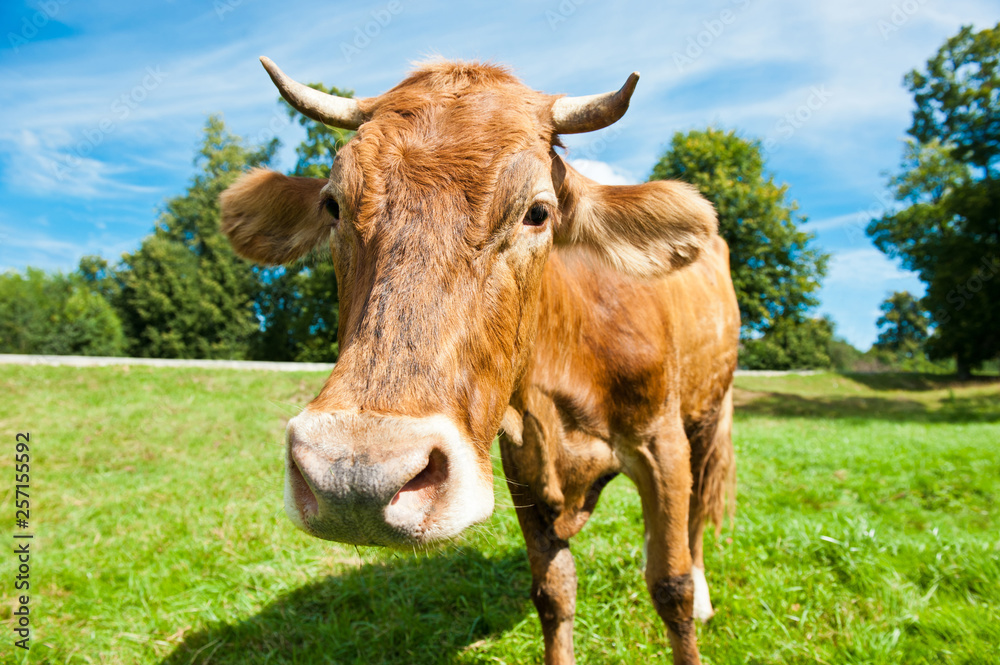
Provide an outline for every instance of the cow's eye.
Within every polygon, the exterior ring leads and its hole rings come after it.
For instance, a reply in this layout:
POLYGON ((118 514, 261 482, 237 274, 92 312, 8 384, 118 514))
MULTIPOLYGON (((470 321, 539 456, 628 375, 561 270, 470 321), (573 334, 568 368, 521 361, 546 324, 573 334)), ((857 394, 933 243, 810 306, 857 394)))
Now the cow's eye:
POLYGON ((340 211, 339 206, 335 198, 331 197, 325 200, 324 206, 328 213, 335 219, 339 219, 340 215, 340 211))
POLYGON ((523 221, 524 224, 530 226, 541 226, 548 219, 549 213, 546 207, 540 203, 536 203, 530 208, 523 221))

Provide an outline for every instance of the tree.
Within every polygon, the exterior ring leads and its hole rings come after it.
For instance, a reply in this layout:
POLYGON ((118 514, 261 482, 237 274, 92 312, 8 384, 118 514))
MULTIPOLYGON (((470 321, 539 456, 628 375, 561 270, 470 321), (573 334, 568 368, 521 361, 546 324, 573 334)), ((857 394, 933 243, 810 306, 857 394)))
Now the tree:
POLYGON ((880 333, 874 345, 876 349, 890 354, 901 360, 917 360, 923 356, 923 347, 928 337, 929 316, 917 300, 907 291, 895 292, 879 306, 883 314, 877 321, 880 333))
POLYGON ((67 276, 60 273, 47 274, 38 269, 28 268, 24 274, 8 273, 0 275, 0 353, 116 356, 124 352, 124 339, 121 322, 110 304, 99 294, 92 291, 82 279, 74 275, 67 276))
POLYGON ((928 287, 922 305, 931 312, 933 328, 926 348, 933 359, 955 358, 959 376, 968 377, 974 367, 1000 354, 1000 263, 1000 145, 1000 24, 977 33, 968 25, 951 37, 927 63, 927 72, 911 71, 903 80, 917 102, 900 173, 889 180, 897 200, 905 206, 870 222, 867 231, 878 248, 892 258, 899 258, 905 268, 916 271, 928 287))
POLYGON ((1000 22, 992 28, 975 33, 970 25, 962 27, 958 34, 949 39, 927 63, 927 73, 913 70, 904 78, 904 82, 913 94, 917 107, 908 133, 924 145, 936 139, 952 147, 952 156, 957 162, 975 165, 995 177, 1000 151, 1000 123, 997 112, 1000 107, 1000 22))
MULTIPOLYGON (((261 332, 256 338, 251 354, 260 359, 324 362, 336 361, 338 354, 337 330, 339 322, 337 284, 329 249, 322 247, 292 266, 257 269, 260 288, 256 298, 256 307, 263 323, 261 332)), ((279 98, 291 118, 296 119, 306 130, 306 138, 296 147, 297 161, 291 175, 327 179, 335 153, 353 136, 353 132, 326 126, 303 116, 279 98)), ((350 97, 354 93, 314 83, 311 87, 329 94, 350 97)))
POLYGON ((829 258, 810 246, 814 236, 797 228, 804 218, 795 216, 796 203, 786 201, 787 185, 776 185, 771 175, 766 173, 759 143, 741 138, 734 132, 710 128, 705 130, 674 134, 669 148, 654 168, 650 179, 679 179, 695 185, 716 207, 720 233, 729 245, 731 270, 741 315, 744 350, 740 364, 767 367, 802 362, 807 366, 828 366, 830 361, 825 349, 832 332, 825 323, 810 318, 809 313, 818 303, 815 295, 829 258), (804 347, 797 350, 789 346, 802 343, 804 347))
POLYGON ((247 168, 268 164, 278 144, 276 140, 264 146, 246 146, 239 138, 228 133, 221 118, 213 115, 206 124, 204 141, 194 164, 203 171, 194 177, 185 195, 169 199, 152 233, 135 253, 125 254, 115 273, 119 287, 115 299, 134 355, 157 357, 241 358, 246 356, 253 337, 260 327, 252 305, 257 283, 250 265, 236 256, 219 229, 220 217, 217 196, 247 168))
POLYGON ((833 336, 828 344, 827 353, 830 359, 830 363, 832 368, 839 372, 848 372, 855 371, 858 365, 863 361, 865 354, 856 348, 847 340, 837 336, 833 336))
POLYGON ((76 274, 79 279, 93 292, 105 299, 109 304, 113 304, 119 292, 119 285, 115 277, 115 273, 106 260, 99 256, 93 255, 86 255, 80 260, 76 274))
POLYGON ((323 256, 318 252, 288 268, 257 268, 261 283, 255 304, 262 323, 260 332, 255 336, 250 356, 259 359, 307 362, 333 362, 338 358, 337 328, 339 323, 336 281, 329 253, 323 256))
POLYGON ((831 366, 832 362, 830 355, 834 327, 833 322, 826 318, 813 319, 807 318, 801 320, 791 317, 777 319, 772 328, 762 338, 743 340, 740 355, 740 366, 749 369, 765 369, 782 370, 823 368, 831 366))

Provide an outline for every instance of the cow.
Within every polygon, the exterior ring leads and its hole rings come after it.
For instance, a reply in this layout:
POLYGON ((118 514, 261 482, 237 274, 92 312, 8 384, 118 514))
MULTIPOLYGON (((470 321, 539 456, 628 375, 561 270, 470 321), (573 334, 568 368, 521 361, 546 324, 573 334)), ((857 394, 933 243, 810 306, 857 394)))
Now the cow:
POLYGON ((423 64, 387 93, 364 99, 333 97, 292 80, 267 58, 260 60, 290 106, 315 121, 358 132, 335 156, 328 179, 294 178, 258 168, 243 175, 221 195, 222 228, 239 255, 265 265, 287 264, 328 242, 338 278, 340 357, 317 397, 287 423, 284 500, 289 519, 312 536, 346 543, 410 547, 450 538, 493 513, 491 446, 499 431, 503 468, 526 544, 532 578, 531 595, 543 628, 546 663, 574 663, 572 637, 577 579, 568 541, 585 525, 609 479, 622 472, 638 486, 645 526, 646 584, 656 610, 666 625, 675 663, 699 663, 694 620, 713 616, 703 562, 702 532, 708 519, 720 526, 733 498, 732 391, 740 322, 725 243, 718 235, 714 209, 691 185, 664 180, 629 186, 603 186, 581 175, 559 154, 560 135, 598 130, 618 120, 627 109, 638 73, 618 91, 580 98, 532 91, 503 66, 437 60, 423 64))

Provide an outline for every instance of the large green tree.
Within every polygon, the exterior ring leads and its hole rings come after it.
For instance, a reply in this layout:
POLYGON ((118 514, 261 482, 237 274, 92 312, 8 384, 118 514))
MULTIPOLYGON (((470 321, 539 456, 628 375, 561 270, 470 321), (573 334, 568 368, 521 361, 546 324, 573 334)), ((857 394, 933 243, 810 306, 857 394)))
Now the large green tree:
POLYGON ((740 137, 736 132, 709 128, 674 135, 669 148, 653 169, 650 179, 679 179, 695 185, 714 205, 718 215, 720 233, 729 245, 731 270, 740 310, 744 351, 740 364, 750 367, 783 367, 828 366, 830 361, 825 349, 832 334, 828 322, 812 319, 810 312, 818 303, 816 296, 828 257, 812 247, 813 236, 797 228, 805 219, 796 215, 797 205, 786 198, 787 186, 777 184, 766 170, 760 144, 740 137))
POLYGON ((194 358, 245 358, 260 325, 253 304, 257 283, 250 265, 236 256, 220 231, 219 194, 248 168, 268 164, 277 146, 277 140, 262 146, 248 146, 227 131, 221 117, 211 116, 206 124, 204 139, 194 164, 201 170, 193 179, 185 194, 169 200, 152 233, 134 253, 124 255, 116 271, 119 288, 114 297, 129 339, 130 353, 141 356, 194 358))
POLYGON ((903 80, 917 102, 901 172, 889 181, 902 206, 869 223, 868 232, 878 248, 916 272, 928 288, 922 304, 930 311, 934 326, 926 347, 932 358, 954 358, 960 375, 968 376, 973 368, 1000 354, 1000 178, 1000 24, 977 33, 969 26, 964 27, 927 62, 926 71, 911 71, 903 80))

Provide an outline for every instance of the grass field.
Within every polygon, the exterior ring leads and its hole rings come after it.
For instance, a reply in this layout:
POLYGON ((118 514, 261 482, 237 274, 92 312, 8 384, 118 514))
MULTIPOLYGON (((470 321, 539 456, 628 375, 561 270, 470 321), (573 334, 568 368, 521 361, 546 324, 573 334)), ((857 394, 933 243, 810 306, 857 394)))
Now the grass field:
MULTIPOLYGON (((541 632, 528 595, 530 575, 507 490, 497 478, 498 510, 492 519, 456 542, 431 552, 386 552, 329 544, 298 533, 282 515, 281 444, 283 425, 321 386, 322 375, 117 367, 88 369, 0 366, 0 493, 7 516, 0 565, 0 663, 249 663, 540 663, 541 632), (15 432, 31 432, 31 651, 14 648, 13 464, 15 432)), ((705 663, 999 663, 1000 657, 1000 383, 996 379, 958 386, 939 376, 823 375, 738 379, 736 438, 740 486, 737 519, 707 544, 707 569, 717 616, 698 632, 705 663)), ((644 591, 639 501, 633 487, 621 477, 610 484, 589 526, 573 541, 580 581, 575 648, 579 663, 644 663, 667 659, 669 641, 644 591)))

